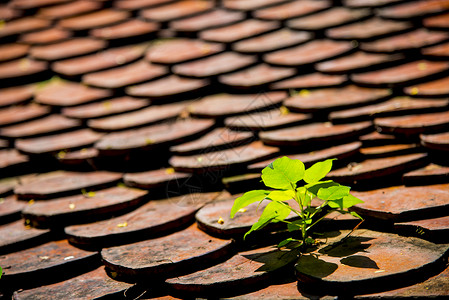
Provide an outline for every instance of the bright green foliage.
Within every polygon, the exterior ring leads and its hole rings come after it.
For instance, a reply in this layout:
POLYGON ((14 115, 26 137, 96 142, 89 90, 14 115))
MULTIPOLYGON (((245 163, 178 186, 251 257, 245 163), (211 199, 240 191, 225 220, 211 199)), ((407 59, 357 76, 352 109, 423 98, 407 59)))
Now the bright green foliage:
POLYGON ((2 276, 2 271, 3 273, 1 266, 0 268, 0 279, 2 276))
POLYGON ((293 234, 299 232, 300 239, 289 238, 279 243, 278 248, 294 243, 294 247, 298 247, 312 244, 316 242, 310 237, 309 230, 331 212, 349 213, 359 219, 363 220, 357 213, 348 211, 349 207, 364 202, 350 194, 350 187, 339 184, 331 180, 321 181, 332 169, 333 158, 315 164, 306 170, 302 161, 291 159, 285 156, 275 161, 262 170, 262 180, 266 187, 277 190, 253 190, 236 199, 231 210, 231 219, 241 209, 255 202, 270 201, 266 206, 259 219, 244 236, 244 238, 253 231, 260 229, 271 223, 283 222, 287 224, 287 230, 293 234), (298 220, 288 221, 286 219, 292 212, 298 216, 298 220), (310 206, 314 198, 322 201, 320 205, 316 207, 310 206), (295 209, 286 201, 293 200, 299 205, 299 209, 295 209), (304 182, 304 185, 297 186, 300 181, 304 182))

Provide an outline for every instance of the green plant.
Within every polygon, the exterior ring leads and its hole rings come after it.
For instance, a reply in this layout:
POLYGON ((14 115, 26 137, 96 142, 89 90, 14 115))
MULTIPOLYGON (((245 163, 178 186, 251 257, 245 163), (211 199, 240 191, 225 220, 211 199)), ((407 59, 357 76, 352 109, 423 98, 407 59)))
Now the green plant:
POLYGON ((331 180, 322 180, 331 171, 334 158, 316 163, 307 169, 301 161, 284 157, 277 159, 262 170, 262 182, 268 187, 276 190, 253 190, 248 192, 236 199, 231 210, 231 219, 243 208, 255 202, 270 201, 266 206, 257 222, 253 224, 250 230, 245 234, 244 238, 252 232, 261 229, 270 223, 282 222, 287 223, 287 230, 292 233, 292 237, 286 239, 279 243, 278 248, 294 242, 293 247, 304 247, 316 243, 310 233, 312 228, 329 214, 335 211, 344 214, 350 214, 362 220, 356 227, 364 220, 356 213, 347 210, 350 206, 364 202, 350 194, 350 187, 339 184, 331 180), (293 199, 300 207, 294 209, 287 201, 293 199), (298 218, 292 221, 286 220, 292 211, 298 218), (318 206, 311 206, 314 198, 321 201, 318 206), (301 181, 304 185, 297 185, 301 181))
POLYGON ((2 276, 2 271, 3 273, 1 266, 0 268, 0 279, 2 276))

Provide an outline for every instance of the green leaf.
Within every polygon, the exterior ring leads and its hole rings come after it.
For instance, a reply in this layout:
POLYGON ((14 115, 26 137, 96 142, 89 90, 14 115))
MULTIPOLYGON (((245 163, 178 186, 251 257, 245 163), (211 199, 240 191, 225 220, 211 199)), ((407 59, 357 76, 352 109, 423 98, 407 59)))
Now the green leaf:
POLYGON ((302 241, 296 239, 290 238, 288 238, 280 242, 277 246, 279 248, 280 248, 287 245, 292 242, 295 242, 300 243, 301 246, 302 242, 302 241))
POLYGON ((252 225, 251 229, 244 235, 244 240, 247 235, 256 230, 261 229, 267 225, 271 222, 276 223, 285 219, 289 215, 291 211, 289 207, 279 202, 273 201, 268 204, 265 208, 258 221, 252 225))
POLYGON ((336 159, 329 159, 322 162, 318 162, 313 165, 306 170, 305 171, 303 180, 308 183, 314 183, 319 181, 323 178, 329 173, 332 168, 332 161, 336 159))
POLYGON ((348 208, 353 206, 357 204, 364 203, 364 201, 363 201, 358 198, 354 196, 349 194, 343 198, 343 206, 344 208, 348 208))
POLYGON ((285 201, 290 200, 294 198, 294 192, 290 190, 287 190, 283 191, 273 191, 266 197, 274 201, 285 201))
POLYGON ((317 196, 318 192, 321 188, 327 188, 333 186, 339 186, 339 184, 331 180, 326 180, 328 181, 319 181, 315 183, 308 184, 305 186, 309 192, 313 194, 315 198, 317 196))
POLYGON ((0 279, 2 276, 2 271, 3 273, 1 266, 0 268, 0 279))
POLYGON ((326 188, 321 188, 318 192, 317 196, 321 199, 327 201, 340 199, 349 195, 350 189, 350 187, 346 186, 339 185, 337 186, 333 186, 326 188))
POLYGON ((254 190, 246 193, 240 197, 237 198, 234 202, 233 206, 231 210, 231 218, 233 218, 238 210, 247 206, 255 202, 261 201, 265 199, 270 192, 271 191, 259 190, 254 190))
POLYGON ((285 156, 277 159, 275 161, 262 170, 262 180, 266 186, 277 189, 292 189, 292 185, 296 188, 296 183, 303 178, 305 170, 304 164, 299 160, 291 159, 285 156))
POLYGON ((360 215, 353 211, 351 211, 350 214, 355 217, 359 218, 360 220, 364 220, 363 219, 360 215))
POLYGON ((303 186, 297 189, 297 197, 300 201, 304 208, 310 205, 312 200, 316 195, 315 195, 309 191, 303 186))
POLYGON ((346 209, 353 206, 354 205, 359 203, 363 203, 363 201, 351 195, 349 195, 342 197, 342 198, 329 201, 328 205, 333 208, 335 208, 346 209))
POLYGON ((312 223, 312 219, 308 218, 309 219, 301 220, 297 220, 290 223, 289 223, 287 227, 289 232, 300 230, 301 230, 302 227, 309 225, 312 223))

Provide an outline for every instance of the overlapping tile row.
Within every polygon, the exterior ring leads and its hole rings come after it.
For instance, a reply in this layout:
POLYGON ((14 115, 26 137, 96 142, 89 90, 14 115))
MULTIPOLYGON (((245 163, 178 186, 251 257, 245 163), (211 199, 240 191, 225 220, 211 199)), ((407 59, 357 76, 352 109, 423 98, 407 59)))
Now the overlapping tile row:
POLYGON ((0 3, 0 264, 4 273, 0 281, 0 295, 20 299, 46 299, 50 292, 57 299, 115 297, 130 298, 199 297, 250 299, 321 298, 448 297, 447 273, 449 217, 449 98, 449 2, 445 0, 296 0, 75 0, 13 0, 0 3), (354 217, 329 215, 321 226, 323 245, 305 255, 272 247, 284 237, 283 226, 271 226, 243 241, 243 234, 261 213, 254 204, 230 220, 229 213, 234 199, 245 190, 260 188, 260 170, 283 154, 301 160, 308 166, 323 159, 338 158, 328 178, 350 186, 364 202, 353 209, 367 220, 346 240, 339 242, 358 222, 354 217))

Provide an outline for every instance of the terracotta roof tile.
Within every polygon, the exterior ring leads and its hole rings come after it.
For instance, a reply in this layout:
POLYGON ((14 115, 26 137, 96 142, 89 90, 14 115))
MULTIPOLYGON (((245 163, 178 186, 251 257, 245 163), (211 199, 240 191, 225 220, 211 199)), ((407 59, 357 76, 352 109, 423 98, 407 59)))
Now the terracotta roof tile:
POLYGON ((331 38, 337 39, 350 40, 356 39, 359 40, 367 40, 395 34, 406 31, 411 29, 411 24, 404 22, 393 21, 380 19, 380 18, 375 17, 364 21, 360 22, 329 29, 326 31, 326 35, 331 38))
POLYGON ((116 8, 126 10, 137 10, 143 8, 154 6, 171 2, 174 2, 174 0, 115 0, 112 5, 116 8))
POLYGON ((295 113, 291 113, 286 109, 282 107, 280 109, 276 109, 264 112, 259 112, 251 114, 240 116, 230 117, 225 119, 225 125, 230 128, 236 130, 250 130, 254 131, 265 130, 272 130, 287 127, 293 126, 306 123, 311 122, 312 116, 308 114, 295 113))
POLYGON ((408 154, 417 152, 421 150, 417 144, 393 144, 391 145, 386 145, 366 147, 360 149, 360 153, 366 158, 374 158, 381 157, 396 156, 408 154))
POLYGON ((42 8, 38 11, 37 16, 46 19, 50 19, 52 20, 65 18, 92 12, 100 9, 103 5, 99 2, 93 1, 88 1, 83 0, 79 1, 71 1, 67 3, 63 3, 58 5, 49 6, 51 7, 42 8))
POLYGON ((288 252, 284 252, 272 246, 239 253, 223 263, 214 266, 209 268, 186 275, 168 279, 166 282, 171 289, 183 295, 188 295, 194 292, 203 296, 211 295, 215 292, 219 292, 224 295, 231 295, 240 289, 249 288, 256 283, 260 283, 270 279, 273 272, 280 269, 293 262, 296 258, 295 251, 288 252))
POLYGON ((428 28, 439 29, 445 29, 449 27, 449 13, 444 13, 446 14, 441 14, 434 16, 429 17, 423 20, 423 25, 428 28))
POLYGON ((177 154, 182 155, 188 155, 202 153, 211 152, 228 148, 235 146, 243 145, 254 140, 255 138, 252 133, 246 132, 239 132, 230 130, 227 128, 217 128, 197 139, 189 142, 174 146, 170 147, 170 151, 177 154))
POLYGON ((300 2, 294 1, 283 4, 281 4, 267 8, 256 10, 253 14, 255 17, 267 20, 284 20, 296 17, 298 17, 310 14, 330 7, 330 3, 326 1, 312 1, 306 0, 300 2))
MULTIPOLYGON (((446 238, 449 226, 449 216, 444 217, 399 223, 394 224, 395 230, 399 232, 433 241, 446 241, 446 238)), ((400 294, 412 290, 412 291, 421 292, 427 288, 430 284, 436 289, 433 289, 435 294, 448 294, 443 290, 437 289, 435 285, 439 283, 440 279, 443 283, 447 278, 449 271, 447 269, 435 277, 434 276, 423 282, 414 286, 392 291, 388 294, 400 294)))
POLYGON ((264 60, 269 63, 272 64, 288 66, 300 66, 314 63, 339 56, 352 51, 353 47, 350 43, 344 42, 337 42, 330 40, 315 40, 308 43, 291 48, 270 53, 264 56, 264 60))
POLYGON ((30 104, 23 106, 13 106, 1 109, 0 112, 0 126, 11 125, 21 123, 42 117, 48 115, 50 112, 50 107, 42 106, 34 104, 30 104))
POLYGON ((22 138, 35 137, 40 135, 53 134, 77 128, 81 126, 81 122, 77 120, 70 119, 58 114, 54 114, 49 116, 35 120, 16 125, 0 128, 0 136, 11 138, 22 138))
POLYGON ((175 75, 170 75, 170 76, 150 82, 128 87, 126 89, 126 93, 132 96, 143 97, 147 97, 153 100, 174 97, 191 93, 203 89, 209 85, 209 81, 206 79, 192 79, 179 77, 175 75))
POLYGON ((172 156, 169 161, 170 165, 177 171, 186 172, 202 173, 209 172, 219 172, 222 170, 228 171, 232 168, 236 168, 251 164, 261 160, 264 160, 274 156, 280 150, 277 148, 264 145, 259 141, 246 145, 214 152, 203 153, 193 156, 172 156))
POLYGON ((268 145, 283 146, 294 146, 309 145, 313 143, 320 142, 341 140, 351 138, 355 138, 369 130, 372 126, 371 122, 360 122, 360 123, 336 125, 333 125, 329 123, 316 123, 297 126, 276 130, 264 132, 261 132, 259 136, 264 143, 268 145))
POLYGON ((19 41, 26 44, 39 45, 55 43, 64 41, 71 37, 72 37, 72 32, 59 28, 54 27, 47 29, 20 35, 19 41))
MULTIPOLYGON (((144 189, 150 189, 154 192, 156 188, 175 189, 178 187, 172 185, 182 185, 183 182, 188 182, 192 175, 189 173, 185 173, 177 172, 171 168, 162 168, 164 169, 153 170, 142 172, 132 173, 128 173, 124 175, 124 180, 125 184, 132 187, 136 187, 144 189)), ((167 193, 167 190, 162 191, 167 193)))
POLYGON ((47 28, 52 24, 47 20, 42 19, 35 17, 30 16, 19 19, 11 20, 5 23, 0 30, 0 37, 6 37, 35 31, 47 28))
POLYGON ((0 150, 0 169, 2 170, 2 174, 6 175, 7 174, 14 174, 13 169, 19 167, 27 167, 28 162, 29 164, 29 159, 27 155, 22 154, 15 149, 3 149, 5 150, 0 150))
POLYGON ((443 44, 432 46, 427 48, 421 49, 422 54, 429 57, 434 58, 445 58, 449 56, 449 43, 443 43, 443 44))
POLYGON ((20 104, 29 100, 30 100, 34 93, 35 87, 34 85, 22 85, 24 86, 19 86, 1 89, 0 92, 0 107, 4 107, 7 106, 20 104))
POLYGON ((302 17, 288 21, 287 24, 288 27, 299 30, 303 30, 314 31, 327 29, 333 27, 342 25, 353 22, 358 21, 367 17, 371 15, 371 12, 367 9, 349 9, 342 7, 335 7, 324 11, 313 14, 309 16, 302 17))
POLYGON ((425 148, 440 150, 447 151, 449 148, 449 133, 445 132, 444 133, 420 135, 421 141, 421 142, 425 148))
POLYGON ((209 130, 214 124, 214 122, 210 120, 204 120, 189 119, 185 120, 181 120, 173 123, 172 122, 140 128, 141 129, 123 131, 118 133, 112 133, 107 135, 98 142, 97 142, 95 146, 102 154, 115 155, 127 153, 133 150, 146 150, 158 148, 167 148, 172 145, 180 143, 192 138, 203 134, 209 130))
POLYGON ((139 39, 146 39, 156 32, 159 28, 159 24, 150 22, 146 22, 136 19, 132 19, 118 24, 105 27, 101 28, 94 29, 90 31, 90 35, 97 38, 111 41, 112 40, 121 40, 127 39, 132 40, 139 39))
POLYGON ((59 171, 40 175, 29 181, 15 187, 14 191, 16 195, 22 199, 37 199, 35 200, 47 199, 69 194, 79 193, 83 189, 91 190, 114 184, 122 178, 122 174, 104 171, 88 172, 79 172, 59 171))
POLYGON ((144 60, 140 60, 140 61, 130 64, 103 71, 98 72, 85 75, 81 78, 83 82, 88 85, 108 89, 106 88, 113 89, 122 88, 161 77, 167 74, 167 67, 152 64, 144 60))
POLYGON ((449 81, 449 77, 445 77, 443 78, 408 87, 404 88, 404 92, 410 96, 421 97, 440 97, 449 95, 449 87, 448 85, 449 81))
POLYGON ((164 64, 174 64, 179 63, 212 55, 224 51, 224 46, 217 43, 209 43, 198 40, 185 39, 181 38, 174 38, 176 39, 162 40, 152 45, 148 50, 146 54, 146 58, 149 62, 164 64))
POLYGON ((380 68, 392 64, 405 58, 402 54, 391 54, 393 55, 385 54, 369 53, 358 51, 357 52, 341 57, 326 61, 318 63, 314 66, 317 70, 324 73, 337 74, 343 74, 359 72, 368 71, 373 68, 380 68))
POLYGON ((236 10, 246 11, 250 11, 256 9, 263 8, 263 7, 276 5, 284 2, 288 2, 285 0, 255 0, 251 1, 241 0, 223 0, 223 6, 229 9, 236 10))
POLYGON ((65 165, 73 166, 75 165, 79 166, 85 164, 89 165, 91 167, 96 164, 93 161, 99 157, 99 153, 97 149, 91 147, 89 148, 83 148, 79 150, 68 150, 70 151, 63 150, 57 154, 57 160, 61 163, 65 165))
POLYGON ((30 55, 35 58, 45 60, 51 61, 63 59, 92 53, 103 49, 106 47, 106 43, 104 41, 88 38, 76 38, 54 44, 38 46, 34 46, 30 51, 30 55))
POLYGON ((372 119, 378 117, 384 117, 398 115, 404 115, 412 113, 421 113, 427 111, 439 111, 447 106, 447 100, 443 99, 436 100, 430 99, 416 99, 408 97, 396 97, 390 100, 376 104, 368 105, 363 107, 339 111, 331 112, 329 117, 334 122, 340 122, 344 121, 346 122, 354 120, 361 120, 372 119))
POLYGON ((202 31, 199 35, 200 38, 209 41, 214 42, 231 43, 239 41, 243 39, 248 38, 265 33, 272 31, 279 28, 279 24, 277 22, 271 21, 270 22, 253 19, 248 19, 241 22, 223 27, 202 31))
POLYGON ((103 101, 74 107, 62 108, 62 114, 66 116, 71 118, 82 119, 89 119, 105 117, 123 113, 137 110, 146 107, 150 105, 149 101, 145 99, 139 99, 125 96, 103 101))
POLYGON ((64 81, 56 81, 46 85, 35 92, 35 101, 39 103, 54 106, 74 106, 100 100, 109 97, 113 93, 109 90, 93 88, 74 82, 64 81))
POLYGON ((122 294, 132 286, 131 284, 111 279, 107 274, 103 267, 99 267, 93 271, 88 272, 73 278, 53 284, 31 289, 18 291, 13 294, 16 299, 37 298, 46 298, 50 293, 54 299, 65 299, 73 297, 82 298, 100 298, 106 296, 117 296, 122 294), (77 286, 77 290, 73 288, 77 286))
POLYGON ((65 232, 70 242, 79 245, 89 245, 102 246, 127 244, 137 240, 138 242, 144 236, 148 238, 154 236, 160 236, 166 234, 172 230, 181 228, 190 222, 199 208, 218 197, 219 191, 212 193, 202 193, 192 194, 160 200, 153 200, 133 211, 124 215, 114 218, 87 224, 69 226, 65 228, 65 232))
POLYGON ((22 58, 7 62, 5 62, 0 64, 0 80, 26 79, 31 79, 37 77, 40 75, 44 75, 44 79, 47 71, 48 64, 43 61, 37 61, 32 59, 26 58, 22 58))
POLYGON ((130 15, 128 12, 110 9, 105 9, 103 10, 77 16, 61 19, 58 23, 59 26, 66 29, 77 31, 92 29, 111 25, 126 20, 130 15))
POLYGON ((422 168, 405 173, 402 178, 405 185, 412 185, 435 184, 444 183, 448 181, 449 171, 449 167, 435 164, 432 163, 422 168))
POLYGON ((287 29, 282 29, 277 31, 262 35, 257 37, 244 40, 236 43, 232 46, 233 50, 243 53, 262 53, 271 51, 303 43, 310 40, 312 36, 309 33, 300 31, 294 31, 287 29))
MULTIPOLYGON (((15 195, 11 195, 3 198, 1 198, 0 205, 0 223, 3 224, 8 223, 15 220, 19 220, 21 217, 21 212, 24 207, 26 207, 27 203, 23 201, 18 201, 15 195)), ((20 221, 23 222, 23 220, 20 221)))
POLYGON ((28 248, 33 245, 48 242, 50 237, 50 231, 41 229, 32 228, 28 225, 24 224, 23 220, 19 220, 5 225, 0 226, 0 253, 9 253, 28 248))
POLYGON ((254 88, 264 86, 270 83, 284 79, 290 77, 296 73, 296 70, 292 68, 274 67, 264 63, 233 73, 219 76, 219 81, 224 84, 230 86, 238 88, 254 88))
POLYGON ((70 245, 65 239, 57 242, 51 242, 32 248, 23 250, 13 253, 4 255, 2 261, 2 265, 10 267, 4 269, 4 273, 1 279, 10 284, 17 285, 18 281, 30 279, 41 274, 45 274, 48 280, 52 274, 56 275, 59 269, 64 268, 67 273, 83 266, 85 267, 92 263, 96 259, 97 253, 88 251, 82 250, 70 245))
POLYGON ((449 124, 449 112, 445 111, 443 112, 439 112, 416 115, 399 116, 395 117, 377 118, 374 121, 375 126, 383 132, 398 134, 414 135, 415 134, 428 133, 433 131, 437 131, 448 128, 449 124))
POLYGON ((153 105, 133 112, 129 112, 114 116, 111 116, 88 121, 87 125, 91 128, 98 131, 116 131, 144 126, 176 119, 187 107, 190 102, 181 102, 177 103, 162 105, 153 105))
POLYGON ((143 203, 148 192, 124 187, 114 187, 103 190, 61 198, 53 199, 50 201, 40 201, 27 206, 22 212, 23 215, 34 227, 45 228, 60 226, 65 226, 73 224, 85 223, 89 220, 99 220, 121 212, 125 212, 131 208, 143 203))
POLYGON ((383 86, 389 86, 406 85, 411 84, 417 81, 424 81, 423 79, 433 78, 432 77, 449 69, 449 64, 446 62, 439 62, 433 61, 419 60, 376 71, 375 71, 358 74, 352 74, 351 79, 356 83, 365 86, 374 86, 378 87, 383 86))
POLYGON ((408 19, 416 17, 420 17, 432 14, 446 12, 449 8, 449 1, 445 0, 430 0, 422 1, 423 0, 415 2, 409 3, 403 3, 382 9, 377 13, 381 16, 385 18, 398 19, 408 19))
POLYGON ((423 153, 416 153, 412 154, 382 158, 378 158, 368 159, 358 163, 349 164, 345 167, 331 171, 326 178, 339 182, 349 184, 362 183, 368 179, 372 180, 386 176, 396 175, 421 167, 426 164, 427 155, 423 153))
POLYGON ((323 292, 340 293, 348 286, 357 293, 364 294, 376 291, 383 291, 380 287, 390 283, 392 277, 398 279, 393 286, 400 286, 399 282, 405 279, 410 271, 416 273, 425 268, 426 264, 438 263, 445 248, 443 245, 438 245, 418 239, 399 236, 395 234, 378 232, 369 230, 357 230, 344 242, 328 251, 322 250, 319 258, 311 254, 302 256, 296 265, 296 276, 300 281, 299 288, 305 287, 307 292, 311 290, 306 287, 321 288, 323 292), (333 272, 324 279, 322 277, 322 268, 315 268, 318 263, 331 267, 333 272), (366 268, 357 268, 358 272, 353 272, 353 266, 361 262, 365 261, 366 268), (309 282, 308 286, 302 282, 309 282), (410 249, 406 252, 402 250, 410 249))
POLYGON ((131 62, 143 56, 146 46, 144 45, 130 45, 132 46, 127 46, 109 49, 97 53, 76 58, 73 58, 55 62, 52 65, 52 69, 56 72, 68 76, 77 76, 118 66, 131 62))
POLYGON ((165 22, 174 20, 198 14, 203 13, 213 8, 213 3, 207 1, 193 0, 183 0, 179 1, 154 8, 143 9, 140 13, 142 17, 151 21, 165 22))
POLYGON ((339 86, 347 82, 347 75, 329 75, 318 73, 310 73, 312 74, 302 75, 287 79, 277 82, 271 85, 271 88, 276 90, 281 89, 300 89, 319 88, 332 87, 339 86))
POLYGON ((199 78, 214 76, 235 71, 256 63, 257 58, 253 56, 243 55, 233 52, 225 52, 195 61, 176 65, 172 69, 174 73, 183 76, 199 78))
POLYGON ((384 89, 372 89, 362 88, 351 85, 345 87, 336 89, 320 89, 301 94, 293 95, 284 101, 284 105, 292 111, 305 112, 315 112, 325 110, 338 110, 353 107, 362 106, 384 100, 391 96, 391 91, 384 89))
POLYGON ((12 43, 10 44, 6 44, 0 45, 0 62, 16 59, 24 56, 28 54, 29 46, 21 44, 16 43, 12 43))
POLYGON ((410 187, 400 186, 364 192, 356 192, 355 195, 366 202, 358 205, 353 209, 364 215, 381 219, 391 220, 396 222, 403 221, 417 220, 421 219, 432 210, 439 210, 448 205, 447 194, 447 190, 448 184, 442 184, 438 185, 434 185, 410 187), (384 195, 382 198, 379 198, 380 193, 384 195), (390 199, 396 199, 393 201, 390 199))
POLYGON ((170 22, 169 27, 176 31, 190 33, 223 26, 235 23, 244 19, 244 14, 240 12, 234 12, 221 9, 217 9, 194 17, 192 17, 170 22))
POLYGON ((12 8, 10 5, 6 4, 0 4, 0 19, 7 21, 18 17, 22 15, 22 11, 17 9, 12 8))
POLYGON ((156 275, 165 277, 174 272, 180 272, 183 268, 192 267, 197 268, 201 263, 215 261, 231 252, 232 241, 215 238, 208 235, 197 229, 195 224, 186 229, 175 233, 171 235, 117 247, 103 249, 101 252, 102 258, 106 266, 120 275, 139 276, 147 276, 156 275))
POLYGON ((210 95, 203 98, 197 102, 195 102, 190 106, 189 111, 193 116, 208 117, 216 118, 237 115, 254 112, 266 110, 280 105, 283 100, 287 97, 287 93, 283 92, 266 92, 268 93, 254 94, 246 94, 242 95, 224 94, 210 95))
POLYGON ((374 131, 373 132, 359 137, 359 140, 362 142, 364 146, 376 146, 394 143, 396 141, 396 137, 394 135, 381 133, 374 131))
POLYGON ((384 52, 389 53, 408 50, 413 49, 417 49, 439 43, 448 39, 449 35, 443 32, 429 31, 422 29, 417 30, 394 36, 385 38, 371 42, 366 43, 362 43, 360 47, 362 50, 374 52, 384 52))
POLYGON ((402 0, 344 0, 342 1, 345 6, 354 7, 358 7, 356 8, 363 7, 377 7, 389 5, 393 4, 404 1, 402 0))
POLYGON ((26 139, 20 139, 16 141, 16 148, 23 152, 31 155, 44 154, 54 154, 60 151, 81 148, 89 146, 93 144, 101 138, 103 134, 94 132, 89 129, 82 129, 65 133, 26 139))
POLYGON ((13 7, 18 9, 22 9, 24 10, 37 8, 46 6, 51 5, 59 4, 70 1, 68 0, 12 0, 10 4, 13 7))
MULTIPOLYGON (((334 146, 325 149, 319 150, 314 151, 306 153, 294 154, 287 156, 293 159, 298 159, 302 161, 306 166, 310 166, 317 162, 332 158, 336 158, 340 160, 344 160, 353 157, 357 156, 362 145, 360 142, 357 141, 346 144, 334 146)), ((254 171, 260 171, 273 161, 271 160, 267 160, 261 162, 249 165, 247 169, 254 171)))

